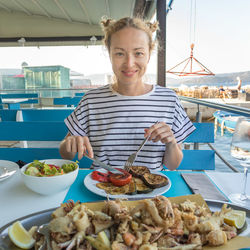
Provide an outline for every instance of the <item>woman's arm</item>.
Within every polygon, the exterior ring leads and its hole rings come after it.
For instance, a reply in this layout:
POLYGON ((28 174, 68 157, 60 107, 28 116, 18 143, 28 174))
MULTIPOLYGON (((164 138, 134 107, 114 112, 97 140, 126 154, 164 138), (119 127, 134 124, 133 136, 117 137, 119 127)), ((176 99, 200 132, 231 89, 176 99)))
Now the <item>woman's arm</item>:
POLYGON ((93 150, 91 145, 87 136, 75 136, 71 135, 68 133, 64 139, 60 144, 60 148, 59 151, 62 158, 72 160, 75 156, 77 152, 78 154, 78 158, 79 160, 86 154, 90 155, 88 156, 92 158, 93 158, 93 150))
POLYGON ((164 122, 160 122, 155 124, 148 129, 145 129, 145 137, 149 136, 149 140, 151 140, 154 142, 160 141, 165 144, 166 144, 166 149, 164 154, 163 163, 167 168, 171 170, 175 170, 178 167, 182 160, 183 156, 181 145, 177 144, 176 140, 172 131, 169 126, 165 123, 164 122))
POLYGON ((183 155, 182 148, 181 144, 177 144, 176 142, 174 143, 172 143, 166 144, 166 149, 164 154, 163 163, 169 170, 175 170, 180 164, 183 158, 183 155))

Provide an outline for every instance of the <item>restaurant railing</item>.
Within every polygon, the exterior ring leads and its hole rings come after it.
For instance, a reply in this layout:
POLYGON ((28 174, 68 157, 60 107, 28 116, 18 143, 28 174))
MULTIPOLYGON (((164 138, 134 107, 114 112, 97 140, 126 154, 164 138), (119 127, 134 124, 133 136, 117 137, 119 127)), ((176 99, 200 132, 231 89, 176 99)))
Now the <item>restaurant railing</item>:
MULTIPOLYGON (((200 99, 192 98, 191 97, 179 96, 180 100, 192 103, 197 104, 197 109, 196 120, 197 122, 201 122, 202 120, 202 115, 200 111, 199 106, 200 105, 216 109, 229 112, 243 116, 250 117, 250 110, 249 108, 236 106, 225 104, 215 103, 213 102, 200 99)), ((235 172, 239 172, 236 168, 231 165, 209 142, 208 145, 211 149, 215 151, 215 153, 231 170, 235 172)), ((199 145, 195 143, 194 148, 198 149, 199 145)))
POLYGON ((249 117, 250 117, 250 109, 245 107, 235 106, 226 104, 222 104, 209 101, 205 101, 205 100, 188 97, 183 96, 179 96, 180 100, 196 104, 198 105, 197 109, 199 110, 199 105, 201 105, 212 108, 229 112, 244 116, 249 117))
POLYGON ((39 97, 40 98, 67 97, 71 97, 75 96, 75 93, 84 92, 85 92, 91 89, 92 88, 59 88, 38 88, 34 89, 0 89, 0 94, 17 93, 38 93, 39 97))

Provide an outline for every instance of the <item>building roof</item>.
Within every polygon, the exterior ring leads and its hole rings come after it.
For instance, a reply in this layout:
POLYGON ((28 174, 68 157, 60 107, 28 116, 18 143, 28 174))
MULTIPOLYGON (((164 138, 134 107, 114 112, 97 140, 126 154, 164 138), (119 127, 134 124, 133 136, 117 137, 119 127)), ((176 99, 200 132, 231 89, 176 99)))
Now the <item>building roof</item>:
POLYGON ((12 68, 14 69, 10 68, 12 69, 8 68, 5 68, 7 69, 0 69, 0 75, 5 76, 13 76, 22 74, 22 69, 18 69, 12 68))

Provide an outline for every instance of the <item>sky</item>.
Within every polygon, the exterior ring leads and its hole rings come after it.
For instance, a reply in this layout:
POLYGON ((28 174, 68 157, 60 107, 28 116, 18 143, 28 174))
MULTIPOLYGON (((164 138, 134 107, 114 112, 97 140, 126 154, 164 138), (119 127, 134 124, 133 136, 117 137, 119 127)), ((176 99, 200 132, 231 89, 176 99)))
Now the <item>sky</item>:
MULTIPOLYGON (((250 70, 250 17, 249 13, 250 7, 250 0, 174 0, 172 7, 167 16, 166 71, 190 56, 190 44, 194 42, 194 57, 215 74, 246 71, 250 70)), ((86 75, 108 73, 112 72, 108 54, 106 50, 103 46, 42 47, 23 47, 0 47, 0 68, 21 68, 22 62, 27 62, 29 66, 61 65, 86 75)), ((154 51, 149 62, 147 73, 156 75, 157 63, 156 51, 154 51)))

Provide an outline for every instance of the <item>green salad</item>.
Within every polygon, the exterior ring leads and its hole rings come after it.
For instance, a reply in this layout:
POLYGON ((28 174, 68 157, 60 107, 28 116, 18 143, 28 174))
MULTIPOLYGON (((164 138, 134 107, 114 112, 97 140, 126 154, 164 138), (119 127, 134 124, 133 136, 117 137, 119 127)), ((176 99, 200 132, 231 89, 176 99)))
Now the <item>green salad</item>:
POLYGON ((67 164, 63 164, 61 167, 51 164, 47 164, 43 162, 37 161, 39 160, 34 160, 33 162, 29 164, 24 173, 27 175, 42 177, 45 177, 54 176, 66 174, 73 171, 78 168, 77 162, 67 164))

